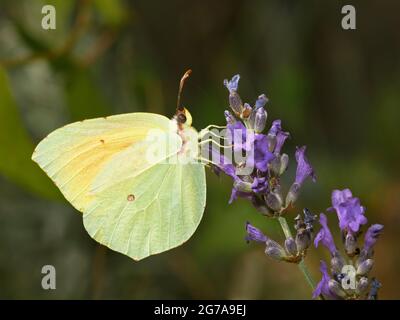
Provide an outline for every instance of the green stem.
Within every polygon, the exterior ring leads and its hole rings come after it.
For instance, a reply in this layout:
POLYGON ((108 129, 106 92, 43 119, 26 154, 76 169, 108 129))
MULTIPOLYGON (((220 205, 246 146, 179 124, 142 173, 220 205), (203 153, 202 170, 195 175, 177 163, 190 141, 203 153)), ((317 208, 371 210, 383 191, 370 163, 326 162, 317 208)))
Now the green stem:
POLYGON ((298 264, 299 269, 301 270, 305 278, 312 289, 313 291, 315 288, 315 283, 309 271, 304 262, 304 260, 301 260, 298 264))
POLYGON ((279 215, 278 219, 280 223, 282 229, 285 235, 286 239, 291 238, 293 238, 289 227, 285 218, 280 216, 279 215))
MULTIPOLYGON (((307 282, 314 291, 315 288, 315 283, 308 269, 305 264, 303 258, 298 264, 299 269, 300 269, 304 276, 307 282)), ((293 238, 289 227, 285 218, 280 216, 278 219, 280 223, 282 229, 285 235, 286 239, 291 238, 293 238)))

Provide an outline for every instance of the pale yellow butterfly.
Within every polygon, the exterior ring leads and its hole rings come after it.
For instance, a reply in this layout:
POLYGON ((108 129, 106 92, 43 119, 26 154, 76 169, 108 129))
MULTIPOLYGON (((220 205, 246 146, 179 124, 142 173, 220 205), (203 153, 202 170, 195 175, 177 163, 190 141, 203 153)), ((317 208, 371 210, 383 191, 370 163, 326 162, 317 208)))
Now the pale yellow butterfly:
MULTIPOLYGON (((83 213, 84 226, 91 237, 103 245, 137 260, 177 247, 190 238, 198 226, 204 211, 206 199, 206 185, 204 164, 196 161, 196 150, 198 146, 198 132, 191 126, 192 118, 186 108, 178 107, 176 115, 171 120, 161 115, 149 113, 135 113, 123 114, 72 123, 54 131, 38 144, 32 157, 55 183, 65 197, 75 208, 83 213)), ((189 75, 190 69, 181 80, 178 101, 179 106, 180 95, 184 81, 189 75)))

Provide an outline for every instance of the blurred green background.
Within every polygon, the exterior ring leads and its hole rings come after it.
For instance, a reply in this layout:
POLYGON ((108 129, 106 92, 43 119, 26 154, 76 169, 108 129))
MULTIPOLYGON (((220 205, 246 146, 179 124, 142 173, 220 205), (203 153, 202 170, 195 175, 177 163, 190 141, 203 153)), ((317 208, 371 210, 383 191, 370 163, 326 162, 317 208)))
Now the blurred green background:
MULTIPOLYGON (((333 189, 348 187, 361 199, 370 223, 383 223, 385 231, 376 248, 376 262, 373 273, 384 284, 379 297, 389 299, 400 298, 398 274, 400 257, 397 243, 400 239, 399 121, 400 117, 400 1, 350 1, 357 9, 357 30, 344 31, 341 27, 343 1, 210 1, 34 0, 1 0, 0 8, 0 298, 79 299, 192 298, 309 299, 311 292, 296 266, 273 261, 265 256, 261 246, 245 243, 244 222, 250 221, 276 240, 284 239, 277 222, 260 217, 248 202, 240 200, 228 206, 231 180, 208 173, 208 196, 205 214, 198 230, 188 242, 176 249, 138 262, 100 246, 88 236, 83 227, 81 215, 64 200, 54 185, 30 159, 35 144, 53 130, 72 121, 127 112, 144 111, 173 116, 179 79, 187 68, 194 70, 184 92, 183 101, 194 117, 194 125, 198 130, 209 124, 224 124, 223 112, 227 107, 227 92, 221 81, 237 73, 241 73, 240 94, 244 100, 253 103, 259 94, 266 93, 270 100, 267 106, 270 124, 274 119, 282 119, 283 125, 293 136, 283 149, 293 158, 286 179, 289 184, 294 176, 293 152, 296 145, 307 144, 309 157, 318 175, 317 183, 306 183, 296 209, 287 216, 290 222, 305 205, 317 214, 330 206, 330 194, 333 189), (46 31, 41 28, 41 7, 46 4, 54 4, 57 11, 57 29, 46 31), (41 289, 41 267, 47 264, 55 265, 57 272, 57 289, 48 291, 41 289)), ((307 257, 306 262, 316 280, 320 278, 318 268, 319 260, 329 258, 325 249, 313 249, 307 257)), ((338 233, 336 218, 330 214, 332 232, 338 233)))

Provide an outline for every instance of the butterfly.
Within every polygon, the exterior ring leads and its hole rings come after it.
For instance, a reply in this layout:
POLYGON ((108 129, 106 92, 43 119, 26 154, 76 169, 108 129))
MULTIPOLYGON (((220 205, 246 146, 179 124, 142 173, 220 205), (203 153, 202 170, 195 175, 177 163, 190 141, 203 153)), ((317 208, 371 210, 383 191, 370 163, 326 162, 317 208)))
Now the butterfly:
POLYGON ((176 113, 172 119, 153 113, 130 113, 86 120, 69 124, 52 132, 36 146, 32 158, 46 173, 53 181, 67 200, 79 211, 83 213, 83 224, 90 237, 111 249, 137 260, 177 247, 189 239, 194 233, 202 218, 206 202, 205 162, 197 161, 197 154, 199 134, 192 126, 192 118, 188 110, 180 106, 180 97, 184 81, 191 74, 189 69, 181 79, 176 113))

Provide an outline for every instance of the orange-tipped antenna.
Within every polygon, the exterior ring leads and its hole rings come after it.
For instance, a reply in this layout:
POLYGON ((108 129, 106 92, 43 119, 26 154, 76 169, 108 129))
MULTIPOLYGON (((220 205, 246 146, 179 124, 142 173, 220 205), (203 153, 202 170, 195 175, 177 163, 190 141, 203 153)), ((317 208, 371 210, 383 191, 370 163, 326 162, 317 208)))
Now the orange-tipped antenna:
POLYGON ((178 90, 177 104, 177 108, 181 107, 180 106, 181 95, 183 88, 184 85, 186 80, 190 75, 192 71, 191 69, 190 69, 185 72, 185 73, 182 77, 180 81, 179 92, 178 90))

